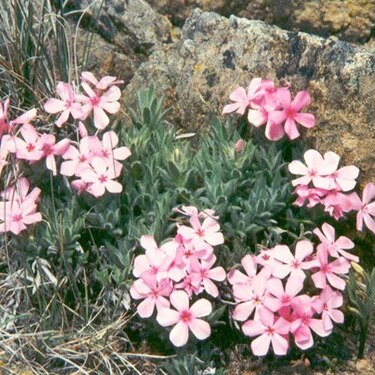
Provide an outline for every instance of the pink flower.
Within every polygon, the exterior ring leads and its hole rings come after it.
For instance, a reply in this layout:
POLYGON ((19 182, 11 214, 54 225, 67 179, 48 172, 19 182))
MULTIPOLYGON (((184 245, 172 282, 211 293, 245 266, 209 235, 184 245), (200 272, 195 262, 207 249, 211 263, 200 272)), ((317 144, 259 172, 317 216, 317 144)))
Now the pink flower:
POLYGON ((319 297, 314 300, 312 304, 313 308, 319 313, 322 313, 322 318, 324 329, 328 331, 333 329, 333 325, 332 321, 339 323, 344 323, 344 315, 341 311, 337 309, 343 305, 343 297, 341 293, 334 291, 327 285, 322 291, 319 297))
POLYGON ((101 149, 102 146, 97 136, 86 136, 81 139, 79 145, 79 149, 71 145, 62 156, 65 161, 61 165, 60 169, 60 173, 67 176, 74 176, 80 177, 82 172, 86 169, 88 169, 96 151, 101 149))
POLYGON ((222 267, 211 268, 216 261, 216 256, 212 255, 208 261, 199 261, 196 259, 190 263, 190 274, 193 280, 199 283, 202 283, 204 288, 209 295, 216 298, 219 294, 218 287, 210 280, 220 281, 224 281, 226 277, 226 273, 222 267))
POLYGON ((291 99, 291 94, 288 88, 278 90, 277 94, 277 98, 283 109, 280 111, 275 111, 270 114, 270 120, 276 123, 285 122, 284 128, 286 133, 291 140, 297 138, 300 134, 297 128, 296 122, 307 128, 311 128, 315 126, 315 119, 314 115, 307 113, 301 113, 302 108, 309 105, 311 101, 310 95, 305 91, 299 91, 293 101, 291 99))
POLYGON ((50 134, 42 134, 40 138, 40 142, 41 150, 43 151, 43 155, 46 159, 46 164, 47 168, 53 172, 53 176, 57 174, 57 170, 55 158, 55 155, 62 155, 68 150, 70 143, 69 139, 63 139, 57 143, 54 136, 50 134))
POLYGON ((312 298, 306 295, 302 295, 295 298, 293 302, 293 319, 291 322, 291 332, 294 337, 296 345, 303 350, 312 347, 314 342, 313 337, 311 331, 312 330, 320 336, 325 337, 329 335, 332 330, 330 329, 327 330, 324 326, 323 321, 320 319, 313 318, 314 314, 314 311, 312 307, 312 298))
POLYGON ((328 214, 337 220, 345 215, 343 214, 350 211, 353 209, 353 195, 357 195, 354 193, 348 195, 336 190, 332 190, 327 192, 326 196, 320 201, 324 206, 324 211, 329 213, 328 214))
POLYGON ((251 344, 251 348, 254 354, 258 356, 266 355, 269 349, 270 343, 275 354, 280 355, 285 355, 287 352, 289 347, 289 343, 285 336, 288 335, 290 328, 290 323, 283 318, 278 318, 266 308, 260 308, 257 320, 249 320, 242 325, 242 329, 245 335, 250 336, 258 336, 251 344))
POLYGON ((207 299, 201 299, 197 301, 189 308, 189 298, 186 292, 182 291, 174 291, 170 296, 170 301, 172 305, 176 310, 165 308, 160 309, 157 315, 157 320, 160 325, 164 327, 175 325, 171 331, 169 337, 171 341, 175 346, 180 347, 187 343, 189 334, 189 330, 191 330, 195 337, 201 340, 205 339, 211 335, 211 329, 209 324, 200 318, 209 315, 212 311, 212 305, 207 299))
POLYGON ((315 187, 324 189, 329 190, 332 186, 332 179, 328 177, 336 171, 337 165, 332 159, 328 158, 326 160, 326 153, 323 158, 319 152, 313 149, 310 149, 304 153, 304 158, 306 165, 299 161, 295 160, 290 163, 288 167, 290 173, 303 176, 292 181, 293 186, 300 185, 308 185, 311 181, 315 187))
POLYGON ((144 299, 137 307, 137 311, 141 318, 147 318, 151 316, 156 306, 157 311, 170 306, 170 304, 167 298, 170 294, 172 290, 171 285, 169 281, 165 279, 158 282, 155 276, 150 274, 144 274, 141 279, 136 280, 133 284, 130 289, 130 293, 133 299, 144 299))
POLYGON ((11 121, 10 122, 9 124, 10 130, 14 130, 12 129, 17 125, 21 125, 28 124, 36 118, 37 114, 37 110, 34 108, 30 110, 17 117, 17 118, 11 121))
POLYGON ((363 190, 362 201, 355 192, 352 197, 352 205, 353 209, 357 211, 356 222, 356 226, 357 230, 362 231, 363 229, 363 221, 368 229, 374 233, 375 233, 375 220, 374 222, 375 214, 375 201, 371 201, 375 199, 375 184, 371 183, 368 183, 363 190))
POLYGON ((84 170, 81 174, 81 178, 84 182, 92 184, 85 190, 96 197, 102 196, 106 190, 112 193, 120 193, 122 190, 122 185, 113 179, 118 177, 121 171, 113 168, 109 168, 106 162, 102 159, 98 157, 94 157, 91 163, 93 169, 88 169, 84 170))
POLYGON ((117 78, 113 76, 108 76, 102 77, 99 82, 94 75, 90 72, 86 71, 81 73, 81 77, 83 81, 92 84, 96 89, 101 90, 107 90, 110 86, 115 85, 122 84, 125 82, 122 80, 117 80, 117 78))
POLYGON ((284 279, 289 273, 291 279, 294 279, 296 283, 302 283, 306 276, 303 270, 310 268, 308 262, 304 262, 305 258, 312 254, 313 250, 313 245, 310 241, 306 240, 302 240, 297 242, 295 250, 295 255, 293 255, 288 247, 284 245, 278 245, 273 249, 274 257, 273 258, 283 263, 273 268, 273 275, 279 278, 284 279))
POLYGON ((234 285, 235 284, 244 284, 251 285, 253 279, 257 273, 257 265, 256 260, 254 256, 248 254, 242 258, 241 263, 246 273, 246 275, 239 271, 235 269, 230 271, 227 276, 227 278, 230 284, 234 285))
MULTIPOLYGON (((327 280, 330 285, 335 288, 342 290, 344 290, 346 284, 344 280, 336 274, 344 274, 348 273, 350 267, 350 263, 343 257, 339 257, 332 262, 328 264, 328 252, 325 247, 321 247, 317 252, 317 258, 316 262, 320 270, 312 275, 312 279, 316 287, 321 289, 325 288, 327 284, 327 280)), ((313 264, 316 261, 312 261, 313 264)))
POLYGON ((246 91, 243 87, 239 87, 230 94, 230 98, 234 103, 229 104, 225 106, 223 110, 223 114, 235 112, 241 115, 243 115, 250 104, 251 101, 255 100, 261 96, 262 92, 260 92, 262 79, 260 78, 253 78, 250 83, 246 91))
POLYGON ((31 161, 35 161, 40 160, 43 156, 42 145, 40 135, 36 130, 31 124, 26 123, 20 128, 20 132, 23 138, 13 137, 11 141, 8 142, 8 148, 10 152, 15 153, 18 159, 23 159, 31 161))
POLYGON ((355 262, 359 262, 359 258, 356 256, 349 253, 345 250, 354 248, 354 243, 348 238, 344 236, 340 236, 336 241, 335 238, 335 229, 330 225, 325 222, 322 226, 322 231, 318 228, 314 229, 313 233, 320 239, 321 243, 318 248, 324 247, 332 257, 340 258, 340 255, 346 258, 355 262))
POLYGON ((93 111, 94 119, 94 124, 96 128, 100 129, 104 129, 109 123, 109 119, 106 112, 113 114, 120 110, 120 103, 117 101, 121 98, 121 93, 120 89, 116 86, 111 86, 108 90, 101 94, 93 90, 87 83, 83 82, 82 86, 86 93, 87 93, 88 97, 84 96, 82 97, 82 101, 87 104, 84 104, 83 111, 86 117, 93 111))
POLYGON ((241 137, 240 140, 239 138, 235 144, 235 151, 236 153, 240 153, 244 148, 246 144, 244 140, 241 137))
POLYGON ((322 197, 326 195, 328 191, 324 189, 312 188, 310 188, 306 185, 297 185, 293 193, 297 195, 298 197, 294 203, 296 205, 302 207, 307 199, 308 201, 307 207, 311 208, 312 207, 313 207, 322 201, 322 197))
POLYGON ((45 111, 52 114, 61 113, 55 123, 60 128, 68 119, 71 113, 74 119, 78 119, 83 116, 82 107, 79 103, 76 102, 77 98, 70 83, 58 82, 56 87, 56 91, 58 95, 62 100, 54 98, 48 99, 44 106, 45 111))
POLYGON ((203 241, 209 244, 209 245, 216 246, 224 243, 224 239, 223 235, 220 231, 220 226, 216 220, 210 217, 204 219, 203 223, 200 222, 199 218, 195 216, 190 216, 190 223, 192 227, 181 225, 178 228, 178 233, 182 235, 185 238, 191 240, 196 240, 199 242, 203 241))

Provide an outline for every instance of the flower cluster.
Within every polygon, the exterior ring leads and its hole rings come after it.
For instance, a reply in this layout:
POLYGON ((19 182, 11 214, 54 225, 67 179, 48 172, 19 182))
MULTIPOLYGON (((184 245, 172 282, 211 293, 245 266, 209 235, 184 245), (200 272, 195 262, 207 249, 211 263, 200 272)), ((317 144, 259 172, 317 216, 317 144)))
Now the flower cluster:
MULTIPOLYGON (((80 193, 85 191, 97 197, 103 195, 106 190, 112 193, 118 193, 122 191, 122 185, 114 179, 121 174, 122 164, 118 161, 123 161, 131 155, 130 150, 125 147, 116 147, 119 141, 118 137, 114 131, 108 131, 103 134, 101 140, 98 135, 89 136, 85 125, 80 121, 76 124, 79 136, 78 142, 74 142, 67 138, 57 141, 53 134, 42 133, 31 123, 38 120, 38 114, 35 107, 13 120, 9 120, 8 112, 10 104, 9 97, 0 106, 0 174, 8 163, 11 155, 15 172, 21 160, 25 160, 30 166, 41 160, 45 160, 46 166, 54 175, 61 174, 67 176, 74 176, 78 178, 72 182, 72 186, 80 193), (64 160, 59 171, 57 166, 56 155, 64 160)), ((115 85, 122 83, 114 77, 107 76, 98 81, 91 72, 83 72, 81 78, 81 86, 87 95, 75 93, 72 84, 63 82, 57 83, 56 92, 61 99, 51 98, 46 101, 44 108, 47 113, 60 114, 55 123, 59 127, 66 123, 71 115, 74 120, 87 120, 92 113, 94 127, 101 130, 109 124, 109 119, 105 112, 116 113, 120 108, 119 100, 121 93, 120 89, 115 85)), ((41 194, 38 188, 33 189, 32 199, 26 194, 29 188, 29 183, 26 179, 15 176, 15 187, 9 188, 12 193, 3 193, 3 198, 7 201, 1 202, 0 223, 0 232, 10 231, 16 234, 27 228, 25 225, 34 223, 41 220, 40 213, 36 213, 36 199, 41 194)))
POLYGON ((282 138, 286 135, 292 140, 298 138, 300 135, 297 124, 307 128, 311 128, 315 126, 315 118, 313 114, 301 112, 302 109, 311 103, 310 95, 305 91, 299 91, 293 100, 290 92, 289 87, 276 88, 273 81, 260 78, 253 78, 247 89, 239 87, 230 94, 230 98, 233 103, 226 105, 223 110, 224 114, 235 112, 243 116, 247 110, 247 120, 256 127, 265 126, 265 135, 269 140, 276 141, 282 138))
POLYGON ((345 166, 338 169, 340 156, 331 151, 327 152, 322 156, 318 151, 311 149, 304 153, 305 164, 297 160, 292 161, 289 165, 289 171, 293 174, 301 176, 291 182, 296 187, 294 192, 298 197, 294 204, 302 207, 307 200, 307 207, 313 207, 318 204, 322 204, 326 212, 337 220, 342 217, 348 212, 353 211, 357 211, 357 230, 363 231, 363 223, 375 234, 375 223, 374 219, 375 215, 375 185, 371 182, 364 187, 362 200, 356 192, 349 192, 356 186, 356 179, 359 174, 359 169, 354 166, 345 166))
POLYGON ((321 337, 327 336, 332 332, 333 322, 341 324, 344 320, 343 313, 338 309, 343 303, 343 297, 340 291, 344 290, 346 282, 341 276, 348 273, 351 266, 350 261, 358 262, 358 257, 346 251, 354 248, 354 243, 346 237, 342 236, 335 240, 335 229, 325 222, 321 230, 317 228, 314 232, 321 242, 315 249, 312 242, 306 239, 296 242, 294 255, 288 246, 278 245, 271 249, 262 250, 257 256, 246 255, 241 262, 245 273, 235 269, 228 273, 228 281, 232 285, 234 298, 237 304, 232 315, 235 320, 242 322, 242 330, 245 335, 252 337, 259 336, 250 343, 253 353, 260 356, 265 355, 271 344, 275 355, 285 355, 290 345, 290 335, 294 340, 295 344, 302 349, 306 349, 312 346, 314 342, 311 330, 321 337), (314 295, 300 294, 304 292, 305 280, 310 278, 320 292, 314 295))
POLYGON ((216 298, 219 294, 218 288, 213 281, 225 281, 226 273, 222 267, 213 267, 216 261, 214 253, 214 247, 223 243, 225 239, 220 231, 220 226, 212 210, 207 210, 200 212, 193 206, 187 206, 176 210, 188 217, 189 226, 179 224, 176 236, 159 247, 152 236, 141 236, 140 243, 145 250, 145 254, 138 255, 134 261, 133 275, 138 279, 131 285, 130 293, 133 299, 143 300, 137 307, 138 314, 143 318, 151 317, 156 307, 157 313, 156 319, 161 326, 170 326, 176 324, 170 333, 170 340, 176 346, 184 346, 188 340, 189 328, 198 339, 206 339, 211 333, 209 324, 199 318, 209 315, 212 309, 211 303, 205 298, 199 299, 189 309, 189 299, 204 292, 216 298), (170 309, 171 304, 175 309, 170 309))

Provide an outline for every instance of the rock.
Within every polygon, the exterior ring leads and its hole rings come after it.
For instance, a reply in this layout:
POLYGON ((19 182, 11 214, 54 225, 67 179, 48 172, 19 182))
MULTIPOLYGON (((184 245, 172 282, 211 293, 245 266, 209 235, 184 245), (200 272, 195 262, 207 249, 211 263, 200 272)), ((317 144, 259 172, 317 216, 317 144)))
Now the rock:
POLYGON ((284 29, 312 33, 326 37, 334 35, 343 40, 358 43, 365 43, 373 36, 372 31, 375 25, 375 0, 334 0, 330 1, 308 0, 254 0, 250 1, 240 0, 235 1, 230 0, 147 0, 157 11, 168 16, 175 25, 182 26, 189 13, 197 6, 205 11, 214 11, 225 16, 233 14, 250 19, 261 20, 269 24, 277 25, 284 29))
POLYGON ((318 125, 314 130, 306 132, 309 142, 322 152, 332 150, 342 156, 344 164, 357 164, 362 170, 365 181, 375 181, 375 107, 373 103, 375 95, 375 55, 363 49, 335 39, 325 39, 312 35, 295 32, 288 32, 259 21, 253 21, 233 16, 227 19, 214 13, 205 13, 195 10, 187 20, 182 32, 181 41, 156 49, 147 62, 143 63, 125 90, 124 102, 131 103, 134 99, 134 92, 153 82, 159 94, 166 96, 168 106, 172 107, 168 120, 188 131, 207 131, 210 117, 221 113, 223 106, 227 103, 230 92, 238 86, 246 86, 253 77, 262 77, 274 80, 278 85, 290 81, 294 92, 306 88, 311 94, 313 102, 309 110, 316 114, 318 125))

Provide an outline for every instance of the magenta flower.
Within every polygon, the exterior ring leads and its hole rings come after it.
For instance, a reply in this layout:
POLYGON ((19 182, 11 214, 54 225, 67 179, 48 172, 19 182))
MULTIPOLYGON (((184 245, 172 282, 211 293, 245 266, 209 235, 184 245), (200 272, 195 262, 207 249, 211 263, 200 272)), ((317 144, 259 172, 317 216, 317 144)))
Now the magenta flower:
POLYGON ((58 95, 61 99, 52 98, 48 99, 44 106, 45 111, 52 114, 61 113, 55 123, 60 128, 64 123, 68 121, 70 115, 72 115, 74 119, 80 119, 83 115, 82 108, 81 104, 77 103, 77 99, 76 95, 73 90, 71 84, 63 82, 58 82, 56 87, 56 91, 58 95))
POLYGON ((290 332, 290 323, 283 318, 277 318, 272 312, 265 308, 260 308, 257 320, 249 320, 242 325, 242 329, 245 335, 250 336, 259 336, 251 342, 251 348, 254 354, 258 356, 262 356, 267 354, 267 353, 271 344, 275 354, 280 355, 285 355, 287 352, 289 347, 289 343, 285 336, 290 332))
POLYGON ((102 159, 98 157, 94 157, 91 163, 93 169, 88 169, 84 170, 81 174, 81 178, 84 182, 92 184, 85 190, 96 197, 102 196, 106 190, 112 193, 120 193, 122 190, 122 185, 113 179, 118 177, 121 171, 114 168, 109 168, 106 162, 102 159))
POLYGON ((293 101, 291 99, 291 94, 288 88, 279 89, 277 93, 277 98, 283 109, 280 111, 274 111, 270 113, 270 120, 277 123, 285 122, 284 129, 285 127, 285 132, 291 140, 297 138, 300 134, 297 128, 296 122, 297 123, 307 128, 311 128, 315 126, 315 119, 314 115, 307 113, 301 113, 302 108, 309 105, 311 101, 310 95, 305 91, 299 91, 293 101))
POLYGON ((175 325, 171 331, 169 337, 171 341, 175 346, 180 347, 187 343, 189 335, 189 330, 191 330, 195 337, 200 340, 206 339, 211 333, 211 329, 209 324, 200 318, 209 315, 212 311, 212 305, 208 300, 204 299, 197 300, 190 308, 189 305, 189 298, 186 292, 178 290, 180 291, 174 291, 170 296, 170 301, 175 310, 167 308, 161 308, 158 313, 156 318, 159 324, 164 327, 175 325))

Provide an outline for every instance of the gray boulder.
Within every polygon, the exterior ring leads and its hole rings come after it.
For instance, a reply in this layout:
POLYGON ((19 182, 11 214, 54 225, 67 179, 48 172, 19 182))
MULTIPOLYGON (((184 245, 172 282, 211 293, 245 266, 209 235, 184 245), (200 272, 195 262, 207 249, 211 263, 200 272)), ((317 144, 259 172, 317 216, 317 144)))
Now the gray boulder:
POLYGON ((375 55, 366 50, 335 39, 326 39, 303 33, 285 31, 258 21, 253 21, 232 16, 228 19, 213 13, 203 13, 196 9, 184 24, 181 38, 178 42, 156 48, 148 60, 140 66, 130 83, 125 89, 124 101, 128 104, 134 100, 134 92, 153 82, 159 94, 166 96, 166 105, 172 108, 168 120, 188 131, 203 131, 207 129, 209 120, 212 115, 220 115, 223 107, 228 101, 229 93, 239 85, 246 86, 253 77, 262 77, 274 80, 278 84, 292 83, 292 91, 307 90, 312 94, 313 102, 309 110, 316 115, 318 127, 305 133, 308 142, 322 152, 330 150, 335 151, 343 157, 343 163, 358 165, 362 170, 365 181, 375 181, 375 107, 374 103, 375 91, 375 55))

